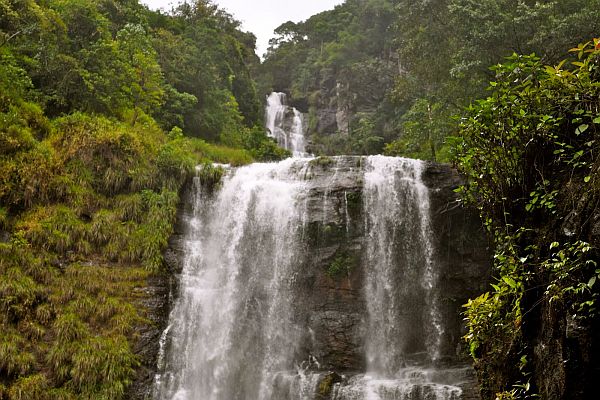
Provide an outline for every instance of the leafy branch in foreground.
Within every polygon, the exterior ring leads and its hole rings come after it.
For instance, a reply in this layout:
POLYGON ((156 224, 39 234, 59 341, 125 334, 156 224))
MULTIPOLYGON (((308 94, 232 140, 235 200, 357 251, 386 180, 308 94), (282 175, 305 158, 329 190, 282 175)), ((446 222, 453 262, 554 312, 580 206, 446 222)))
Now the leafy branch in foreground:
POLYGON ((594 239, 592 219, 600 198, 600 46, 599 38, 570 50, 574 57, 555 66, 544 66, 536 55, 512 55, 507 61, 492 68, 496 78, 489 86, 490 96, 473 104, 461 122, 457 163, 468 178, 468 183, 459 190, 465 201, 478 207, 496 246, 494 261, 497 279, 492 291, 466 303, 465 317, 469 331, 465 337, 476 363, 485 398, 531 398, 537 391, 542 397, 554 398, 560 394, 544 392, 532 379, 532 363, 523 362, 541 356, 526 345, 530 327, 548 308, 564 319, 574 319, 579 324, 591 326, 598 317, 597 307, 599 270, 597 266, 598 244, 594 239))

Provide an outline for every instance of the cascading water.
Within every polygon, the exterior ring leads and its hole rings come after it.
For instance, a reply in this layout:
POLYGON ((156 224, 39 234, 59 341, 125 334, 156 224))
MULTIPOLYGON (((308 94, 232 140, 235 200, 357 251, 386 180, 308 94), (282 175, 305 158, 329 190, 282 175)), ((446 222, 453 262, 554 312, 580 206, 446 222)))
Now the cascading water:
POLYGON ((446 333, 439 305, 438 277, 430 214, 429 191, 420 178, 424 163, 408 159, 373 156, 369 157, 343 157, 323 160, 295 158, 272 164, 257 164, 230 170, 215 193, 206 193, 196 179, 193 216, 187 221, 186 252, 179 293, 165 336, 165 356, 154 386, 154 398, 160 400, 456 400, 461 398, 461 389, 456 385, 462 378, 451 369, 434 368, 443 352, 441 344, 446 333), (327 382, 328 373, 311 354, 317 354, 318 334, 309 325, 319 311, 335 325, 338 313, 304 305, 316 294, 306 291, 318 279, 308 271, 311 259, 321 257, 310 249, 307 239, 315 229, 326 233, 338 228, 343 242, 358 230, 362 232, 359 253, 365 308, 361 333, 366 368, 327 382), (364 222, 353 221, 356 212, 349 210, 358 192, 362 200, 359 204, 364 222), (326 221, 336 220, 339 228, 326 221))
POLYGON ((267 98, 267 103, 265 115, 268 135, 276 139, 280 146, 292 152, 295 157, 302 157, 307 155, 305 148, 304 127, 304 117, 297 109, 286 104, 286 93, 273 92, 267 98))
POLYGON ((300 328, 292 322, 294 259, 299 256, 299 242, 297 234, 302 212, 296 205, 298 197, 302 192, 303 182, 293 178, 292 167, 297 161, 290 159, 278 164, 256 164, 239 169, 225 178, 220 192, 212 199, 204 195, 197 181, 194 215, 189 224, 186 259, 182 275, 180 296, 171 316, 171 340, 165 373, 156 384, 156 397, 163 399, 233 400, 238 399, 271 399, 272 382, 278 372, 291 368, 300 328))
POLYGON ((439 359, 441 338, 443 331, 441 317, 437 305, 437 275, 435 270, 429 204, 429 193, 421 178, 423 163, 416 160, 374 156, 368 158, 365 170, 363 195, 367 238, 365 264, 365 294, 367 302, 367 326, 365 338, 366 374, 353 377, 348 384, 337 384, 333 400, 387 399, 418 400, 422 399, 441 400, 458 400, 462 392, 460 388, 442 383, 428 367, 439 359))

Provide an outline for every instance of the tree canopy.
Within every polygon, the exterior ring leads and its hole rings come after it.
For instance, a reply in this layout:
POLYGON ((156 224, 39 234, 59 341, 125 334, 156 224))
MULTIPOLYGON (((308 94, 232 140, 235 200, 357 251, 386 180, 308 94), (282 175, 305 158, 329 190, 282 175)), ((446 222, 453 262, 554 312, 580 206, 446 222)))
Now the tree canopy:
POLYGON ((278 90, 286 92, 310 114, 312 141, 317 152, 332 153, 386 152, 391 155, 402 155, 428 159, 449 160, 452 141, 457 129, 457 123, 449 123, 451 117, 484 93, 487 83, 495 74, 487 68, 513 54, 538 54, 544 62, 553 63, 561 59, 564 50, 574 43, 585 42, 600 30, 600 2, 596 0, 499 1, 439 0, 348 0, 335 8, 316 15, 301 23, 284 23, 276 30, 259 78, 260 91, 278 90), (348 128, 324 132, 317 126, 319 111, 330 107, 349 115, 348 128), (372 145, 364 148, 364 135, 370 136, 372 145))

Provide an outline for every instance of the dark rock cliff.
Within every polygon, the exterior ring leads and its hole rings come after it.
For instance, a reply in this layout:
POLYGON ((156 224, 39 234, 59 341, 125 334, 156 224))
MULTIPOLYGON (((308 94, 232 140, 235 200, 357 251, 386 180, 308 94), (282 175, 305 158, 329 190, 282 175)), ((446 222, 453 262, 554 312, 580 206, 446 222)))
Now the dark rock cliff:
MULTIPOLYGON (((365 219, 362 195, 364 158, 359 157, 341 157, 336 159, 320 158, 312 160, 306 175, 309 193, 305 206, 307 218, 301 233, 307 256, 298 270, 296 282, 302 288, 300 296, 295 299, 297 318, 307 319, 302 323, 309 328, 302 344, 299 359, 319 361, 313 368, 323 371, 335 371, 336 375, 364 371, 365 365, 363 343, 366 309, 363 286, 364 270, 369 267, 363 264, 365 219)), ((461 207, 453 190, 462 182, 460 177, 450 166, 428 163, 423 174, 423 182, 429 187, 436 257, 444 293, 441 303, 443 313, 449 316, 443 354, 447 355, 441 362, 448 366, 468 364, 461 340, 463 333, 461 307, 468 299, 487 289, 490 272, 490 249, 477 214, 461 207)), ((177 273, 181 270, 182 256, 183 225, 179 223, 165 256, 168 273, 157 278, 147 290, 148 300, 145 304, 154 325, 143 333, 137 349, 142 358, 142 366, 130 395, 133 400, 150 398, 152 381, 155 372, 161 334, 166 325, 177 273)), ((478 398, 472 374, 463 387, 465 400, 478 398)), ((189 211, 184 201, 180 213, 180 222, 189 211)))
POLYGON ((129 388, 125 398, 133 400, 147 400, 152 399, 152 389, 160 354, 161 338, 168 324, 169 315, 178 286, 178 274, 182 271, 184 254, 185 219, 191 212, 189 199, 191 195, 189 189, 191 185, 191 180, 181 194, 181 201, 178 211, 177 221, 172 235, 169 240, 169 245, 164 254, 164 268, 163 272, 151 276, 140 298, 142 299, 138 305, 145 310, 145 316, 149 323, 138 330, 138 338, 135 345, 134 350, 139 358, 140 363, 132 384, 129 388))
MULTIPOLYGON (((311 255, 301 269, 302 273, 298 278, 303 286, 303 296, 298 302, 298 314, 308 316, 309 336, 304 344, 305 352, 320 362, 320 369, 349 374, 365 370, 363 343, 366 309, 363 287, 364 271, 368 266, 363 264, 365 224, 362 196, 362 170, 360 157, 347 157, 335 161, 324 158, 316 159, 310 173, 312 195, 307 205, 309 218, 306 233, 306 250, 311 255)), ((460 177, 450 166, 429 163, 422 178, 430 190, 433 229, 435 233, 436 261, 444 296, 441 302, 442 314, 450 316, 445 322, 447 329, 442 353, 446 355, 442 361, 447 367, 469 362, 462 345, 463 330, 461 312, 463 303, 485 291, 489 283, 490 265, 490 248, 477 213, 461 207, 453 190, 462 183, 460 177)), ((474 376, 471 372, 464 387, 463 399, 479 398, 474 376)))
MULTIPOLYGON (((545 299, 540 291, 532 292, 529 297, 530 310, 524 317, 524 339, 531 355, 533 377, 531 383, 535 385, 541 398, 554 400, 565 399, 592 400, 598 398, 596 384, 600 378, 600 344, 598 333, 600 329, 600 315, 595 309, 579 311, 566 301, 560 300, 552 302, 545 299)), ((581 232, 583 237, 597 252, 600 247, 600 212, 598 208, 598 201, 589 191, 576 191, 573 209, 565 220, 547 221, 563 235, 560 240, 567 242, 572 232, 581 232)), ((597 298, 599 291, 597 282, 590 290, 591 295, 597 298)))

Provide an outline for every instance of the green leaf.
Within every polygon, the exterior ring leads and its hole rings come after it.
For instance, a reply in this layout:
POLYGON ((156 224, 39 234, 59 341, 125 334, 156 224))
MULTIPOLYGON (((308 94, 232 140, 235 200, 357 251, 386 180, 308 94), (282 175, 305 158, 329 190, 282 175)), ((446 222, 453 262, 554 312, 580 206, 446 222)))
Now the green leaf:
POLYGON ((596 117, 593 121, 594 124, 600 124, 600 116, 596 117))
POLYGON ((584 132, 589 128, 589 125, 587 124, 581 124, 576 130, 576 135, 579 135, 584 132))
POLYGON ((591 176, 587 176, 584 178, 584 182, 587 183, 591 180, 591 176))
POLYGON ((504 276, 506 277, 502 277, 502 278, 511 288, 515 289, 517 286, 517 284, 515 280, 510 277, 504 276))
POLYGON ((595 276, 593 276, 588 282, 587 286, 590 288, 592 288, 596 281, 597 277, 595 276))

